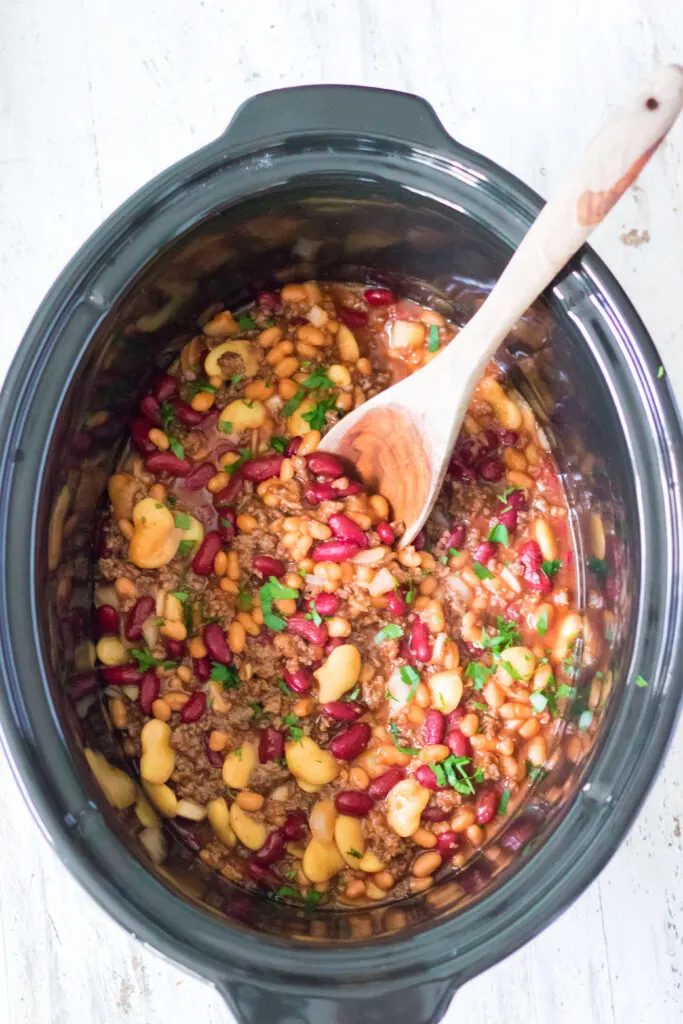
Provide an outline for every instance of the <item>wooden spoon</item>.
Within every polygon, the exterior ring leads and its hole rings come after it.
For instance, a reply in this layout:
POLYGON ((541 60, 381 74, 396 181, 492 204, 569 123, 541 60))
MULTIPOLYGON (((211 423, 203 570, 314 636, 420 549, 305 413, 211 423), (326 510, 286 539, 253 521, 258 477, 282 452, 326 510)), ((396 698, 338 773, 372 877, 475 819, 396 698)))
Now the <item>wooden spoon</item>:
POLYGON ((409 545, 424 524, 436 499, 473 390, 489 360, 517 321, 570 259, 634 181, 666 135, 683 106, 683 66, 672 65, 659 70, 647 80, 632 100, 612 115, 553 198, 544 207, 508 263, 490 295, 455 339, 429 364, 350 413, 325 436, 320 449, 338 453, 354 463, 366 485, 389 500, 395 519, 404 521, 406 529, 399 546, 409 545))

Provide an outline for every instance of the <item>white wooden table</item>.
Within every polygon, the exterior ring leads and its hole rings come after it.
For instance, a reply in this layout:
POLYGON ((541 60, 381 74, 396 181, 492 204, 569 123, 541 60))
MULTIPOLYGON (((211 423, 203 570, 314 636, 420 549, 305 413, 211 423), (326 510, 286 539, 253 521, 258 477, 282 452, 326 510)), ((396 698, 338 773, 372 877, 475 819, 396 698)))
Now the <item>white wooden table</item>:
MULTIPOLYGON (((249 4, 204 0, 0 0, 0 378, 41 296, 73 251, 117 205, 154 174, 220 132, 241 100, 260 90, 303 83, 334 82, 378 85, 418 92, 432 102, 445 125, 457 138, 512 170, 544 194, 612 105, 619 101, 639 75, 662 61, 683 60, 683 5, 680 0, 595 0, 456 3, 452 0, 250 0, 249 4)), ((679 822, 683 814, 683 728, 679 728, 661 774, 630 835, 603 874, 564 916, 525 948, 466 987, 453 1005, 446 1020, 496 1024, 672 1024, 683 1019, 683 844, 679 822)), ((65 870, 33 822, 5 763, 0 763, 0 1020, 13 1024, 225 1023, 232 1019, 211 988, 163 961, 108 919, 65 870)), ((681 123, 643 175, 640 186, 598 233, 594 244, 630 294, 654 337, 670 376, 683 400, 683 130, 681 123)))

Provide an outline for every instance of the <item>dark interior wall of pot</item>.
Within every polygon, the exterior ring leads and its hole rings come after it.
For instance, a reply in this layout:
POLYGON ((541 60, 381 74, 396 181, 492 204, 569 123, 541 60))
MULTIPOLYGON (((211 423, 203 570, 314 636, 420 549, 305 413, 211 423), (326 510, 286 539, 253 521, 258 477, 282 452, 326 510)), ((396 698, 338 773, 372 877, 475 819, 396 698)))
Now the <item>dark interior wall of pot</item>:
MULTIPOLYGON (((503 268, 510 251, 505 241, 488 232, 460 206, 444 204, 389 182, 360 184, 327 176, 268 192, 227 209, 187 231, 177 242, 159 252, 127 287, 84 348, 58 412, 39 500, 41 533, 45 536, 35 570, 42 648, 51 670, 52 696, 75 751, 86 742, 115 762, 124 763, 97 695, 91 631, 92 567, 98 551, 98 518, 103 507, 106 484, 139 401, 154 374, 165 369, 196 330, 197 318, 216 302, 233 310, 253 299, 259 290, 294 280, 331 278, 383 282, 463 322, 474 310, 503 268)), ((589 284, 577 263, 558 281, 549 304, 536 307, 508 340, 499 357, 543 423, 564 476, 570 498, 583 602, 596 590, 587 565, 590 555, 588 523, 591 511, 621 525, 619 539, 610 552, 610 587, 603 595, 614 607, 615 678, 628 659, 632 595, 624 583, 638 572, 637 534, 628 452, 619 423, 618 410, 593 361, 592 340, 606 334, 600 310, 589 299, 589 284)), ((371 934, 382 934, 453 912, 462 901, 498 884, 515 866, 516 856, 529 841, 538 842, 562 812, 561 800, 575 792, 584 765, 571 772, 565 763, 536 792, 532 807, 511 824, 493 860, 484 855, 456 885, 448 882, 401 907, 402 918, 385 909, 367 912, 371 934)), ((310 934, 312 922, 295 909, 264 909, 198 864, 180 828, 174 827, 177 845, 172 845, 163 869, 186 894, 265 931, 310 934)), ((135 856, 146 856, 135 839, 140 826, 133 815, 112 812, 93 783, 92 795, 135 856)), ((318 930, 318 937, 351 937, 343 915, 334 914, 318 930)), ((597 700, 616 699, 607 684, 597 700)), ((580 650, 576 650, 578 680, 583 679, 580 650)))

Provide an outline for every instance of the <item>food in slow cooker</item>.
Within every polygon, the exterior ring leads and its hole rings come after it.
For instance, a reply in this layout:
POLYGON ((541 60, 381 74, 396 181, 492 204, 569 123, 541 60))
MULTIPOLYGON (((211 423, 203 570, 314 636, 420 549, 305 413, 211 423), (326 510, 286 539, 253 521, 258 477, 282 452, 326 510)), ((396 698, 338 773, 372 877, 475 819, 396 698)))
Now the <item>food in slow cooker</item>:
POLYGON ((549 446, 529 407, 492 362, 476 389, 436 508, 416 544, 396 550, 403 529, 380 494, 370 494, 337 457, 317 450, 323 433, 339 418, 399 377, 419 368, 457 340, 457 328, 440 314, 379 287, 309 282, 261 293, 254 307, 239 315, 213 308, 169 372, 155 381, 132 427, 130 448, 108 485, 110 502, 96 593, 97 652, 113 725, 124 734, 124 751, 137 762, 145 795, 162 816, 191 824, 202 861, 243 885, 265 887, 278 898, 352 906, 428 888, 440 870, 462 867, 512 813, 553 759, 593 718, 588 706, 568 724, 562 716, 577 696, 574 676, 579 645, 582 663, 599 667, 604 627, 599 592, 582 614, 576 608, 576 579, 567 508, 549 446))

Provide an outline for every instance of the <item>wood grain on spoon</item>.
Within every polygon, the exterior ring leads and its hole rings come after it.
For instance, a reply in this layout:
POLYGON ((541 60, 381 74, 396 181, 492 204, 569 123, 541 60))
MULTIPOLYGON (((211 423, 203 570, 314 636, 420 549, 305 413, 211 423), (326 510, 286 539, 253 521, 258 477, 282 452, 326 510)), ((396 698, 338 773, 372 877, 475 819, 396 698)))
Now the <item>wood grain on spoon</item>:
POLYGON ((683 68, 673 64, 654 73, 631 100, 611 116, 552 199, 544 207, 509 262, 487 299, 450 345, 429 364, 350 413, 325 436, 320 448, 341 454, 354 463, 363 481, 390 502, 394 519, 403 520, 406 529, 399 546, 410 544, 425 522, 436 499, 473 390, 490 358, 515 324, 571 258, 634 181, 668 132, 683 106, 683 68))

